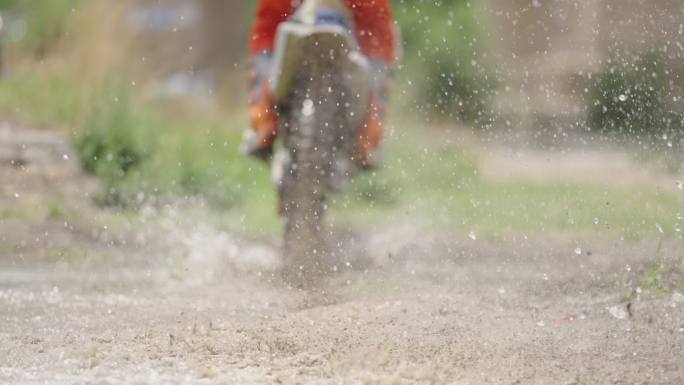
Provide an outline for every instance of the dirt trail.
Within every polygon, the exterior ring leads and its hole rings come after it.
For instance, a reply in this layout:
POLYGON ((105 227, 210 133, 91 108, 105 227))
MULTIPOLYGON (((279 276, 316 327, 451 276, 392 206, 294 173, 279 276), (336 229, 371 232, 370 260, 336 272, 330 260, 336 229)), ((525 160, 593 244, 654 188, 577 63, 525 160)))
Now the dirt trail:
MULTIPOLYGON (((609 242, 600 240, 585 245, 556 239, 510 239, 493 243, 447 234, 429 234, 408 225, 387 229, 357 243, 371 246, 362 258, 353 253, 315 293, 291 291, 269 280, 279 262, 277 252, 267 244, 245 241, 201 223, 202 212, 184 206, 150 209, 131 223, 118 224, 116 215, 94 207, 86 197, 92 182, 78 172, 60 138, 44 134, 46 163, 21 151, 0 164, 0 352, 0 383, 17 384, 297 384, 301 383, 332 384, 684 384, 684 296, 680 293, 657 293, 655 285, 645 286, 643 278, 659 263, 657 279, 679 279, 684 267, 684 245, 675 241, 609 242), (76 206, 79 216, 61 213, 76 206), (41 206, 48 199, 60 203, 41 206)), ((13 131, 13 141, 25 142, 35 132, 13 131)), ((0 148, 7 143, 0 134, 0 148)))
POLYGON ((603 149, 580 149, 551 151, 530 149, 520 150, 499 146, 480 153, 478 161, 482 177, 493 180, 522 179, 530 181, 546 183, 550 182, 586 184, 619 187, 641 187, 645 186, 664 191, 681 191, 684 177, 681 173, 663 171, 666 168, 655 160, 648 162, 638 160, 635 156, 613 148, 603 149))

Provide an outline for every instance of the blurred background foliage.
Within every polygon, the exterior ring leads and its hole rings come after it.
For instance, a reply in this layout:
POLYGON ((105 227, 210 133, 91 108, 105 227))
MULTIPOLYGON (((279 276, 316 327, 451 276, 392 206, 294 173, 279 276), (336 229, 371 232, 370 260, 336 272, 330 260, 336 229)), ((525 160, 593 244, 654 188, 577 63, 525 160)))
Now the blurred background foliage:
POLYGON ((668 100, 670 86, 667 71, 662 54, 656 51, 639 54, 632 62, 624 60, 625 55, 614 52, 598 74, 596 81, 592 86, 591 95, 592 104, 588 116, 590 126, 595 129, 605 131, 616 131, 620 133, 632 135, 655 134, 659 135, 678 134, 683 128, 684 115, 673 110, 668 100))
MULTIPOLYGON (((556 133, 573 130, 625 135, 666 134, 669 147, 681 148, 682 116, 682 56, 668 27, 662 27, 663 36, 638 34, 648 28, 635 28, 629 23, 675 25, 668 9, 639 2, 641 7, 654 7, 652 20, 634 20, 621 24, 610 21, 626 19, 611 0, 577 2, 573 5, 522 0, 393 0, 395 17, 402 32, 403 57, 397 68, 393 97, 393 116, 388 133, 388 165, 382 173, 358 178, 349 193, 331 203, 340 216, 361 212, 386 218, 385 208, 421 202, 441 223, 469 228, 533 230, 593 225, 597 216, 610 223, 670 223, 672 208, 681 202, 669 195, 615 192, 610 208, 604 204, 606 194, 589 187, 560 184, 491 183, 480 178, 475 156, 454 142, 444 143, 440 130, 457 128, 468 133, 498 132, 504 135, 538 137, 538 121, 554 121, 556 133), (599 22, 605 32, 588 37, 599 22), (639 209, 644 200, 655 210, 639 209)), ((69 132, 84 169, 98 176, 103 186, 98 202, 126 208, 177 197, 198 197, 216 207, 231 209, 238 226, 274 229, 273 196, 266 167, 237 153, 241 132, 246 126, 245 93, 246 47, 255 1, 191 0, 48 0, 42 1, 0 0, 4 28, 0 34, 0 112, 3 118, 69 132)), ((619 226, 613 229, 637 236, 637 227, 619 226)))
MULTIPOLYGON (((102 202, 120 204, 141 188, 138 175, 150 165, 172 158, 164 168, 165 177, 149 178, 159 185, 145 183, 149 189, 194 194, 203 191, 225 205, 236 204, 237 193, 225 193, 236 172, 250 161, 238 161, 240 166, 217 171, 223 153, 213 160, 201 160, 202 146, 235 145, 243 124, 244 75, 247 59, 246 46, 254 5, 207 1, 192 2, 172 1, 165 6, 155 2, 127 0, 115 3, 92 0, 49 0, 38 5, 20 0, 0 0, 0 11, 6 20, 1 42, 14 63, 7 68, 0 90, 0 107, 5 115, 42 125, 59 125, 74 131, 74 143, 85 169, 99 176, 105 183, 102 202), (212 121, 222 120, 236 124, 218 131, 214 143, 187 134, 182 125, 197 126, 196 111, 209 112, 212 121), (159 132, 187 138, 179 141, 157 140, 159 132), (247 20, 235 23, 241 28, 226 30, 226 20, 247 20), (216 45, 226 46, 224 52, 216 52, 216 45), (228 110, 232 118, 224 119, 228 110)), ((485 44, 480 35, 483 29, 470 2, 462 0, 438 1, 412 1, 396 0, 395 13, 402 32, 403 59, 398 67, 397 104, 430 118, 475 122, 486 115, 488 97, 494 85, 482 60, 485 44)), ((199 131, 214 132, 203 126, 199 131)), ((204 120, 200 125, 214 125, 204 120)))
POLYGON ((487 46, 483 34, 487 26, 481 24, 481 19, 477 17, 476 9, 469 0, 417 1, 395 0, 395 15, 401 28, 405 53, 399 76, 400 81, 406 81, 410 86, 411 94, 406 105, 426 115, 478 124, 489 116, 488 100, 496 85, 491 73, 492 69, 486 61, 487 46))
MULTIPOLYGON (((6 21, 3 34, 4 56, 19 62, 33 59, 41 63, 50 50, 53 62, 41 67, 41 72, 51 72, 50 77, 71 78, 88 92, 102 91, 112 78, 125 73, 139 85, 135 94, 163 98, 175 93, 195 103, 200 99, 195 91, 206 88, 223 110, 243 108, 243 81, 248 33, 254 2, 229 3, 212 0, 158 2, 142 0, 123 0, 115 3, 98 0, 49 0, 37 4, 19 0, 0 0, 0 9, 6 21)), ((502 89, 521 88, 561 83, 564 74, 553 74, 551 79, 537 79, 529 71, 548 72, 543 62, 528 60, 532 64, 515 68, 512 61, 501 60, 506 50, 513 50, 513 58, 534 57, 530 53, 551 57, 550 45, 539 44, 536 48, 532 40, 539 40, 539 33, 514 21, 510 31, 501 27, 501 15, 514 9, 521 23, 535 11, 534 7, 498 6, 497 1, 445 0, 393 0, 395 13, 402 35, 403 58, 398 66, 395 99, 398 109, 429 119, 460 122, 478 127, 489 127, 489 123, 507 113, 492 106, 493 96, 516 99, 502 89), (528 78, 525 85, 515 84, 515 72, 524 72, 528 78), (507 35, 530 40, 529 47, 517 47, 521 43, 507 35)), ((598 35, 595 41, 607 50, 606 59, 596 63, 590 56, 580 73, 594 72, 588 97, 575 101, 585 106, 587 125, 593 129, 631 133, 656 132, 677 130, 683 114, 680 102, 668 97, 673 78, 680 85, 681 73, 672 70, 671 52, 666 47, 629 47, 617 38, 603 43, 598 35)), ((573 80, 574 84, 557 86, 567 95, 585 86, 573 80)), ((536 20, 548 33, 547 40, 553 40, 554 33, 544 20, 536 20)), ((534 102, 534 92, 527 90, 528 97, 534 102)), ((541 102, 552 116, 557 113, 541 102)), ((566 110, 571 111, 575 106, 567 105, 566 110)), ((575 69, 566 69, 570 76, 575 69)), ((555 17, 549 10, 547 18, 555 17)))

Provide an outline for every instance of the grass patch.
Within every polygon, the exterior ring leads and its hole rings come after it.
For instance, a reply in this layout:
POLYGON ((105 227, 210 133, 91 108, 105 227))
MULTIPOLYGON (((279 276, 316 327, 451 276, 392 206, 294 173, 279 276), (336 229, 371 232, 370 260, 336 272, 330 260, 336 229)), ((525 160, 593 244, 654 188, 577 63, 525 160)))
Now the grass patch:
POLYGON ((497 238, 513 233, 537 234, 546 232, 563 233, 572 236, 598 236, 612 238, 636 239, 653 236, 670 237, 681 237, 681 216, 676 214, 684 205, 684 196, 650 189, 618 189, 605 186, 595 186, 553 182, 539 183, 522 180, 516 181, 494 182, 480 179, 474 157, 461 147, 424 139, 422 135, 412 131, 407 131, 387 141, 387 167, 376 175, 369 175, 356 179, 350 192, 334 201, 334 213, 340 218, 361 224, 371 219, 379 223, 410 222, 418 221, 434 229, 453 229, 463 233, 474 232, 478 237, 497 238))
POLYGON ((40 218, 38 211, 33 207, 28 207, 24 205, 10 205, 12 206, 0 207, 0 220, 35 220, 40 218))
MULTIPOLYGON (((656 296, 663 297, 670 295, 676 291, 684 291, 684 271, 681 270, 681 261, 666 261, 668 262, 655 263, 643 271, 638 278, 639 287, 648 291, 656 296)), ((661 253, 661 245, 659 245, 656 255, 661 253)))
POLYGON ((25 74, 15 74, 3 77, 0 86, 0 109, 5 117, 39 126, 51 126, 74 127, 81 121, 86 101, 82 92, 75 86, 73 81, 61 77, 27 73, 25 74))

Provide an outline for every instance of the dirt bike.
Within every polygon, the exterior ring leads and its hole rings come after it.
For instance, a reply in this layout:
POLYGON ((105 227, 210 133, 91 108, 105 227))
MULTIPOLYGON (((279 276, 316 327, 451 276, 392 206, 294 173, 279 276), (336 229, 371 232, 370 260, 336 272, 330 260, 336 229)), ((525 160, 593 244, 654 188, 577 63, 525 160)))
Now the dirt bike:
POLYGON ((367 114, 370 85, 370 65, 361 52, 355 37, 353 19, 347 6, 341 0, 304 0, 290 19, 278 27, 270 85, 270 91, 279 111, 279 134, 283 139, 283 148, 276 153, 273 164, 273 176, 280 196, 282 213, 285 219, 284 240, 284 265, 283 276, 288 283, 298 286, 310 286, 326 272, 322 257, 327 252, 324 237, 325 227, 326 197, 331 193, 342 189, 355 169, 352 159, 359 126, 367 114))

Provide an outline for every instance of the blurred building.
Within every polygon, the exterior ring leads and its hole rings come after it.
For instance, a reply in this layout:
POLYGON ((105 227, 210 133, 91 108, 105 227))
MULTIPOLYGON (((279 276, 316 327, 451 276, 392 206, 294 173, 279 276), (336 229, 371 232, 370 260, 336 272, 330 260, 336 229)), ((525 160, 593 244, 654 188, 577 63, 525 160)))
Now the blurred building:
POLYGON ((215 0, 136 0, 134 6, 130 8, 127 18, 128 25, 138 32, 144 42, 147 52, 167 59, 170 67, 184 66, 201 69, 233 64, 243 58, 247 41, 247 30, 251 21, 246 18, 247 10, 251 7, 250 2, 215 0))
POLYGON ((501 70, 506 81, 505 90, 496 101, 496 107, 502 114, 527 126, 561 122, 565 125, 581 121, 585 113, 586 97, 592 78, 601 68, 604 62, 616 55, 619 60, 632 61, 639 55, 651 51, 662 52, 669 72, 672 92, 680 95, 684 89, 684 25, 684 2, 680 0, 484 0, 481 9, 490 27, 489 35, 497 68, 501 70))
MULTIPOLYGON (((192 101, 202 103, 211 103, 214 91, 245 61, 247 34, 251 21, 245 17, 251 7, 251 2, 215 0, 133 0, 125 5, 125 11, 118 23, 124 26, 126 39, 117 43, 127 45, 126 51, 134 53, 133 57, 140 58, 135 66, 138 77, 148 80, 151 97, 160 98, 189 97, 192 101)), ((240 91, 244 81, 240 78, 240 91)))

